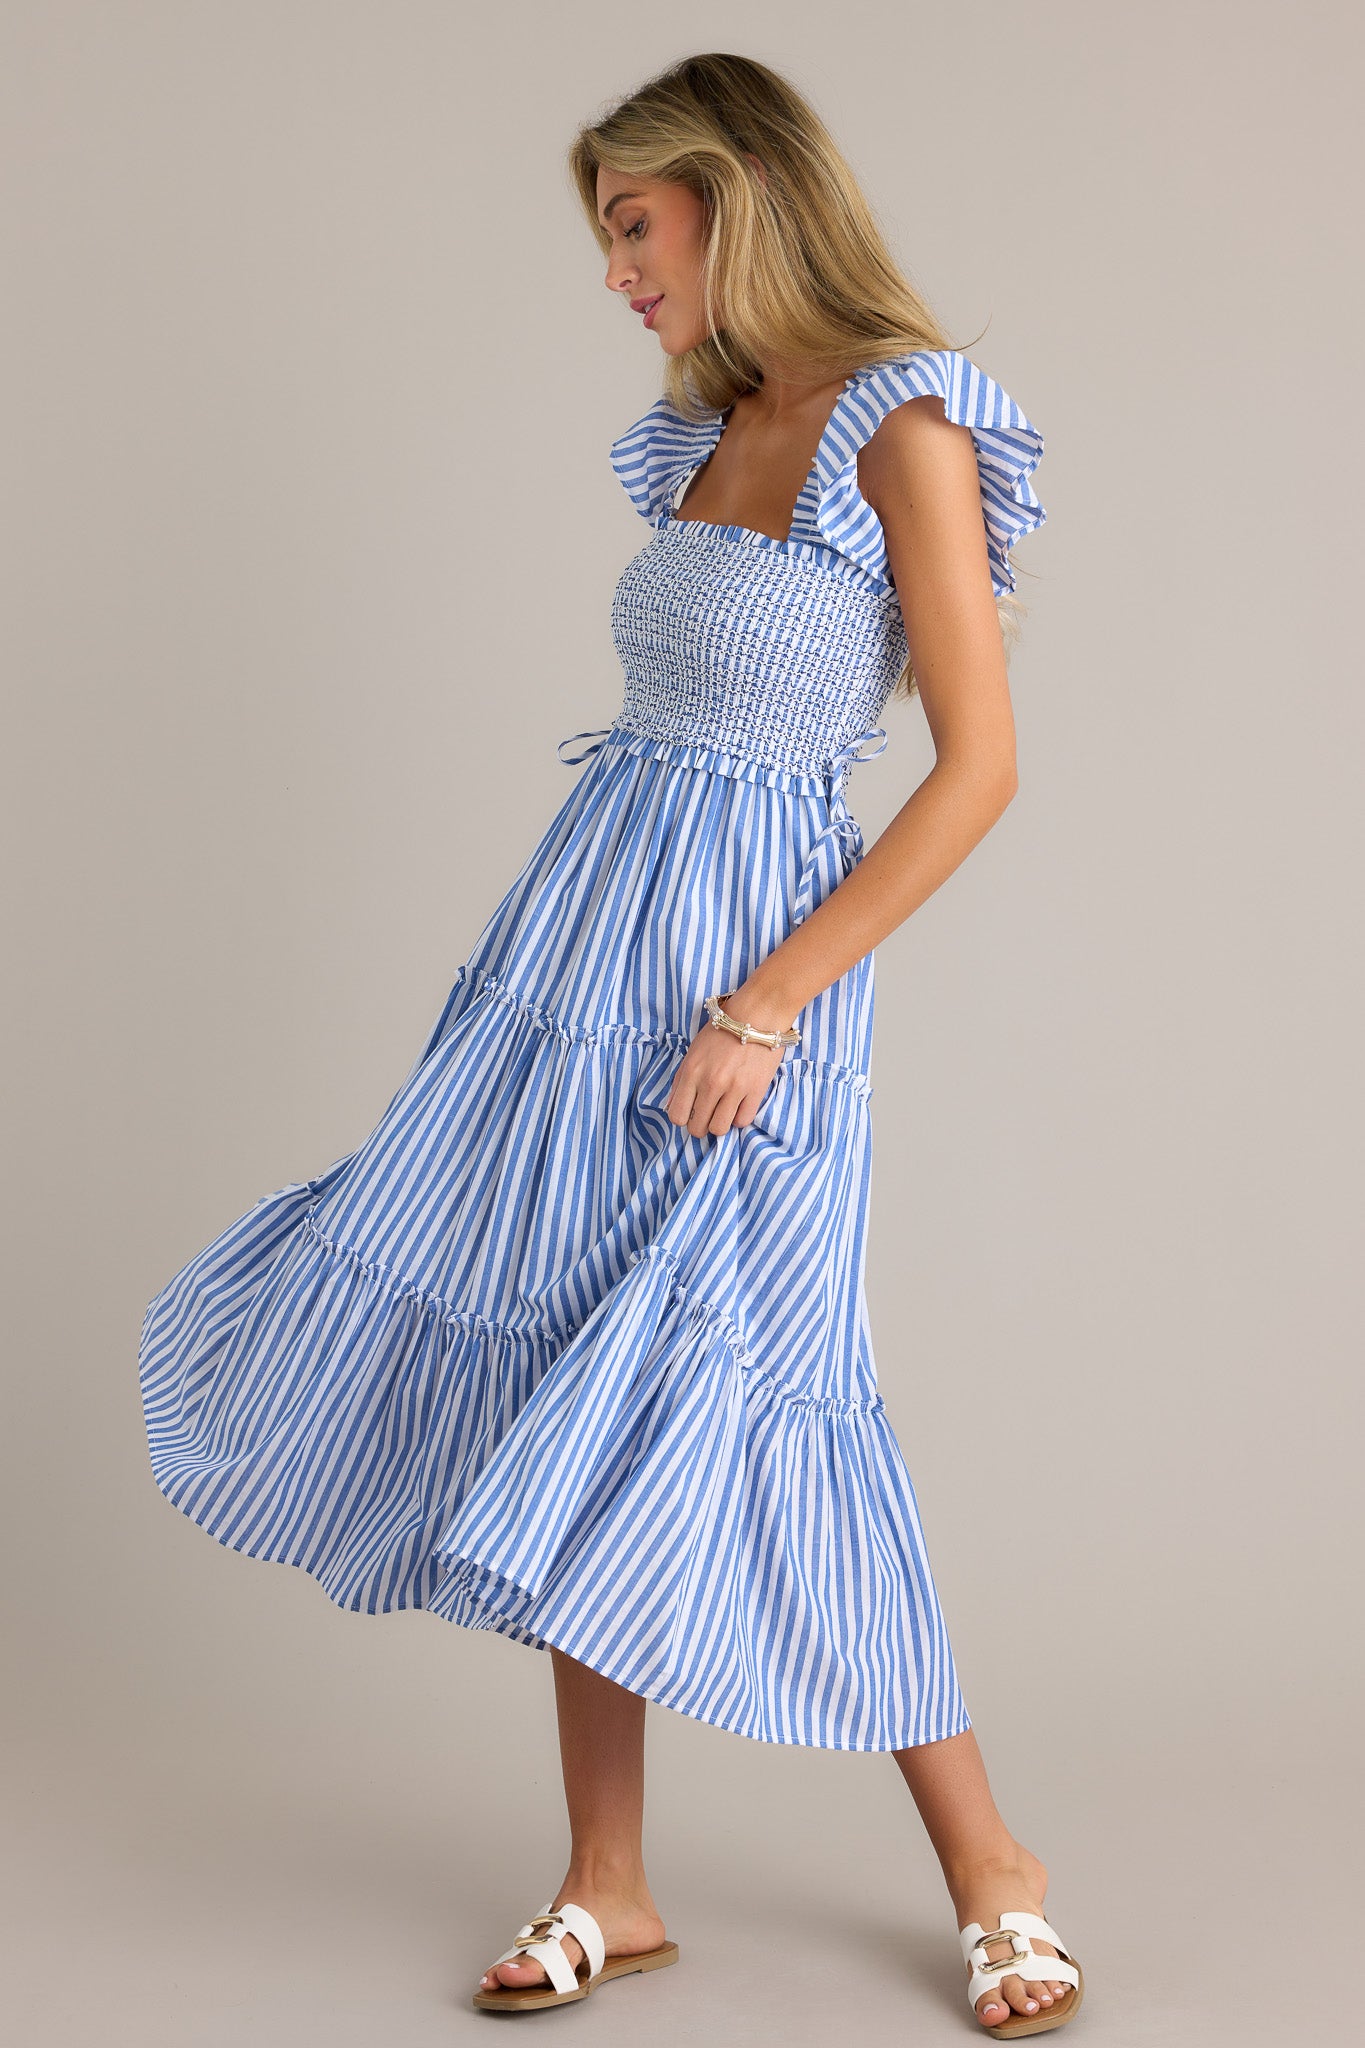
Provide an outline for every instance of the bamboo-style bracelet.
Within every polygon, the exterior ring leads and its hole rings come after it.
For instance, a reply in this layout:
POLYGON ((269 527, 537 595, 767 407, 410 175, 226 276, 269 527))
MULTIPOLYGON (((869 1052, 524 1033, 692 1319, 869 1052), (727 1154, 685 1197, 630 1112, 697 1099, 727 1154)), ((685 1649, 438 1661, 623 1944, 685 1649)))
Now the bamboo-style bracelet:
POLYGON ((710 995, 705 1000, 704 1005, 713 1027, 731 1032, 745 1042, 757 1042, 771 1047, 800 1045, 802 1035, 792 1027, 778 1032, 765 1032, 731 1017, 720 1006, 735 991, 730 991, 720 995, 710 995))

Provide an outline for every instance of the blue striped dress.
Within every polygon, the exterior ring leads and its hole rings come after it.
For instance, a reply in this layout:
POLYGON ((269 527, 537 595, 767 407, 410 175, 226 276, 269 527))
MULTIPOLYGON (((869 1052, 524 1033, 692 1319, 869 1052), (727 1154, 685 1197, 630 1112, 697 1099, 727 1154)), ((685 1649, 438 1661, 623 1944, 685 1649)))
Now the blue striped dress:
POLYGON ((414 1606, 540 1650, 554 1645, 650 1700, 756 1740, 878 1751, 942 1739, 969 1727, 909 1473, 878 1389, 866 1299, 874 955, 811 1000, 752 1124, 700 1139, 669 1121, 664 1105, 709 993, 736 988, 863 856, 845 789, 853 766, 886 745, 880 717, 908 650, 879 522, 858 492, 857 453, 893 406, 929 393, 973 433, 995 590, 1015 587, 1008 550, 1046 517, 1029 482, 1043 439, 1004 390, 958 351, 917 351, 853 374, 835 405, 786 539, 677 515, 687 484, 718 441, 726 415, 689 423, 661 399, 611 446, 613 469, 652 531, 616 586, 611 617, 625 688, 613 723, 559 743, 565 765, 587 764, 476 943, 406 1077, 368 1138, 317 1176, 266 1195, 171 1278, 146 1308, 138 1358, 152 1475, 167 1500, 221 1543, 249 1556, 301 1566, 341 1607, 371 1614, 414 1606))

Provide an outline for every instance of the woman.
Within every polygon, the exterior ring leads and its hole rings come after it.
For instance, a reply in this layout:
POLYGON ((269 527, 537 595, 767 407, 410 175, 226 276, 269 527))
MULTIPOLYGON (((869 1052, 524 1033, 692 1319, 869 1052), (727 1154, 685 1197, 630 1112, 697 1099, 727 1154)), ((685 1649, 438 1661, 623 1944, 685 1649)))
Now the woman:
POLYGON ((612 623, 627 685, 621 713, 568 762, 594 757, 480 938, 411 1072, 368 1141, 317 1179, 268 1196, 161 1290, 143 1325, 142 1374, 155 1480, 174 1504, 235 1549, 304 1566, 340 1604, 373 1612, 415 1605, 551 1652, 573 1849, 563 1882, 480 1981, 475 2006, 512 2010, 578 2000, 604 1979, 676 1961, 641 1863, 644 1711, 649 1698, 757 1739, 893 1752, 937 1850, 956 1912, 972 2011, 1002 2036, 1062 2024, 1080 2002, 1082 1978, 1042 1914, 1047 1872, 996 1811, 959 1687, 907 1470, 877 1390, 865 1305, 873 948, 948 876, 1001 814, 1016 786, 1004 643, 1014 541, 1045 517, 1028 481, 1043 440, 1010 398, 944 339, 891 262, 848 168, 807 103, 761 64, 714 54, 676 65, 575 139, 571 167, 618 293, 664 350, 666 393, 611 449, 617 474, 654 533, 617 584, 612 623), (896 684, 921 694, 938 761, 879 841, 866 854, 843 788, 896 684))

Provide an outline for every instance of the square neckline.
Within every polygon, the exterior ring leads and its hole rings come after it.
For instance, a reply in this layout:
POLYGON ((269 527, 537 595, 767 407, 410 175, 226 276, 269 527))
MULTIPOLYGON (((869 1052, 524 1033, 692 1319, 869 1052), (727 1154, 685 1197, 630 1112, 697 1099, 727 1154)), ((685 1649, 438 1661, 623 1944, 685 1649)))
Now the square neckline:
POLYGON ((859 368, 847 377, 831 408, 811 464, 802 482, 792 509, 786 535, 780 538, 761 530, 732 522, 720 522, 683 516, 673 508, 680 489, 684 496, 697 475, 711 460, 724 433, 734 402, 717 412, 705 431, 712 437, 709 445, 665 500, 663 526, 676 528, 691 526, 728 538, 742 539, 750 543, 785 552, 801 542, 796 530, 802 504, 813 477, 819 478, 826 445, 835 427, 849 392, 864 372, 859 368))

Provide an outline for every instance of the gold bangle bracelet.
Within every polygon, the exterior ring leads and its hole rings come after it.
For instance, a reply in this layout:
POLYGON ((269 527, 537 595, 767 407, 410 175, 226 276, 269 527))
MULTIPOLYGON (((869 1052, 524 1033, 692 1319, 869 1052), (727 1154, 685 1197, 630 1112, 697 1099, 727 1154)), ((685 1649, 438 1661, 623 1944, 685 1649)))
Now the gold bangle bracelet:
POLYGON ((720 995, 709 995, 703 1003, 713 1027, 722 1030, 727 1030, 745 1042, 760 1043, 773 1048, 800 1045, 802 1035, 792 1027, 778 1032, 766 1032, 731 1017, 720 1006, 735 991, 730 991, 720 995))

